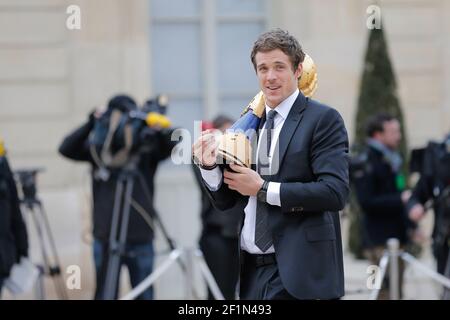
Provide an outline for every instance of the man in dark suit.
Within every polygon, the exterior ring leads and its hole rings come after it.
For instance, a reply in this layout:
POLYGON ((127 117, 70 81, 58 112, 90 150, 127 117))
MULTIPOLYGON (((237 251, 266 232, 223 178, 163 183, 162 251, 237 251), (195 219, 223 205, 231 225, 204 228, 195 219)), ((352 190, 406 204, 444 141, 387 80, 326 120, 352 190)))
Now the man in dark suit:
POLYGON ((9 276, 13 265, 20 262, 20 257, 28 257, 28 240, 27 231, 20 208, 20 202, 18 196, 17 190, 13 175, 6 157, 3 153, 3 148, 1 138, 0 141, 0 300, 1 298, 1 293, 4 282, 9 276))
MULTIPOLYGON (((386 243, 389 238, 397 238, 403 247, 408 241, 408 229, 415 227, 408 218, 405 209, 405 205, 411 194, 410 190, 405 190, 405 179, 401 171, 402 159, 398 150, 401 140, 400 122, 394 117, 385 113, 380 113, 373 116, 367 123, 367 145, 364 153, 365 163, 361 172, 355 180, 355 188, 358 201, 364 213, 362 219, 364 238, 364 254, 371 264, 378 265, 386 247, 386 243)), ((380 300, 389 299, 389 294, 387 276, 379 295, 380 300)), ((399 279, 400 295, 402 291, 403 263, 399 260, 401 272, 399 279)))
POLYGON ((298 79, 302 72, 302 63, 305 55, 296 39, 283 30, 277 29, 262 34, 254 44, 251 57, 266 102, 263 128, 259 134, 257 153, 258 163, 256 170, 231 164, 231 170, 221 169, 216 164, 216 142, 211 132, 204 132, 193 146, 193 155, 199 162, 203 179, 215 206, 223 210, 231 207, 241 201, 246 205, 244 222, 240 237, 241 259, 240 299, 335 299, 344 296, 344 278, 340 226, 338 213, 345 205, 349 191, 348 166, 348 139, 343 120, 336 110, 305 97, 297 88, 298 79), (268 159, 268 169, 263 166, 262 158, 268 159))

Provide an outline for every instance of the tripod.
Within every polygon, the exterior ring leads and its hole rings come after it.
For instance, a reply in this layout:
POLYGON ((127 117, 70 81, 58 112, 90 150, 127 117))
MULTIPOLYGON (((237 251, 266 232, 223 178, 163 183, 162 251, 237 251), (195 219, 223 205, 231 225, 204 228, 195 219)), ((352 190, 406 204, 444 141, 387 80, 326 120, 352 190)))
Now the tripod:
POLYGON ((15 172, 18 178, 22 193, 22 197, 20 200, 22 206, 31 216, 34 223, 42 258, 42 265, 37 265, 39 272, 38 280, 36 288, 36 295, 40 301, 45 299, 44 276, 50 276, 53 280, 57 295, 61 299, 68 300, 64 285, 64 280, 61 274, 61 270, 59 258, 57 254, 55 243, 50 227, 47 215, 42 203, 36 196, 36 175, 41 169, 32 169, 30 170, 19 170, 15 172))
POLYGON ((107 300, 115 299, 117 289, 118 281, 120 275, 121 259, 125 251, 126 241, 132 196, 135 177, 138 173, 136 166, 136 161, 130 164, 119 173, 118 179, 116 186, 112 219, 110 232, 106 274, 103 285, 102 292, 102 299, 107 300), (119 225, 119 219, 121 219, 121 223, 119 225))
MULTIPOLYGON (((116 298, 117 287, 120 274, 121 258, 125 253, 129 219, 134 185, 136 178, 141 186, 149 206, 152 206, 150 191, 142 175, 137 168, 137 163, 139 159, 136 155, 125 167, 119 171, 116 187, 113 211, 109 241, 109 247, 107 263, 106 276, 103 285, 102 299, 111 300, 116 298)), ((152 217, 157 224, 171 251, 170 260, 178 262, 190 287, 190 294, 195 297, 199 297, 195 291, 193 285, 189 280, 192 279, 191 264, 186 264, 178 258, 182 255, 183 250, 177 249, 173 241, 169 236, 165 227, 156 211, 152 217)), ((132 297, 134 298, 147 289, 156 279, 166 267, 159 268, 152 273, 132 291, 138 290, 139 292, 132 297), (150 277, 150 282, 147 281, 150 277)), ((218 297, 223 297, 210 271, 205 263, 201 263, 201 268, 202 272, 207 275, 208 285, 216 292, 218 297)), ((196 253, 202 259, 203 255, 196 253)))

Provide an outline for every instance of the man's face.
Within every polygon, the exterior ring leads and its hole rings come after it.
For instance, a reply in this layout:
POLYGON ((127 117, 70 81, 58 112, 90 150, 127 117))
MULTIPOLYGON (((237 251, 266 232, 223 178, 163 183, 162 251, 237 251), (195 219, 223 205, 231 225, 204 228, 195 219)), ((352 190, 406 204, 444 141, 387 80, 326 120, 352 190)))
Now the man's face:
POLYGON ((274 108, 294 92, 297 87, 297 82, 302 70, 301 62, 297 69, 293 70, 292 64, 288 56, 279 49, 266 52, 257 52, 255 56, 256 67, 256 71, 258 78, 260 87, 264 94, 265 100, 269 107, 274 108))
POLYGON ((394 119, 394 120, 384 122, 383 125, 384 131, 382 132, 377 133, 377 139, 389 148, 394 150, 398 148, 401 141, 402 136, 401 133, 399 121, 394 119))

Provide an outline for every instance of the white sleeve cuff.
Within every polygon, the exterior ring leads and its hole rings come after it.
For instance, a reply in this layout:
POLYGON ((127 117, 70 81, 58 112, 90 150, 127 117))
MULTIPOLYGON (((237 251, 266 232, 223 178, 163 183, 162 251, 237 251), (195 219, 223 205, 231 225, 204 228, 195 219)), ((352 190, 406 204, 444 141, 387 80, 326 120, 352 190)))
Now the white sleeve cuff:
POLYGON ((222 171, 218 168, 220 167, 217 167, 212 170, 207 170, 200 168, 200 171, 203 179, 208 189, 213 192, 218 190, 220 188, 222 180, 222 171))
POLYGON ((271 204, 272 205, 280 206, 281 207, 280 193, 280 189, 281 183, 275 182, 269 182, 268 186, 267 195, 267 203, 271 204))

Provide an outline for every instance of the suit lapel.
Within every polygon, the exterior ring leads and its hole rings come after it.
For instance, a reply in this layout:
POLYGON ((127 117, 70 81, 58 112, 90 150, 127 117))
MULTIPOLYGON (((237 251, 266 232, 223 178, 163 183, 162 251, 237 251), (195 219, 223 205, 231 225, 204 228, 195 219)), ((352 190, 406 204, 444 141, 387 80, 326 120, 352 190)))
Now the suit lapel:
MULTIPOLYGON (((261 130, 264 126, 266 118, 266 112, 264 111, 263 113, 260 121, 258 130, 261 130)), ((259 134, 258 135, 259 137, 259 134)))
POLYGON ((251 145, 255 148, 252 149, 252 161, 251 168, 255 171, 257 171, 257 167, 256 164, 258 160, 257 157, 257 148, 261 131, 265 124, 266 116, 266 112, 264 111, 261 117, 261 119, 259 123, 259 126, 257 130, 257 134, 255 135, 256 143, 254 143, 251 145))
POLYGON ((289 144, 303 116, 303 112, 307 105, 307 98, 300 92, 291 109, 286 120, 285 121, 281 130, 280 135, 278 140, 279 146, 279 164, 282 164, 283 160, 289 144))

